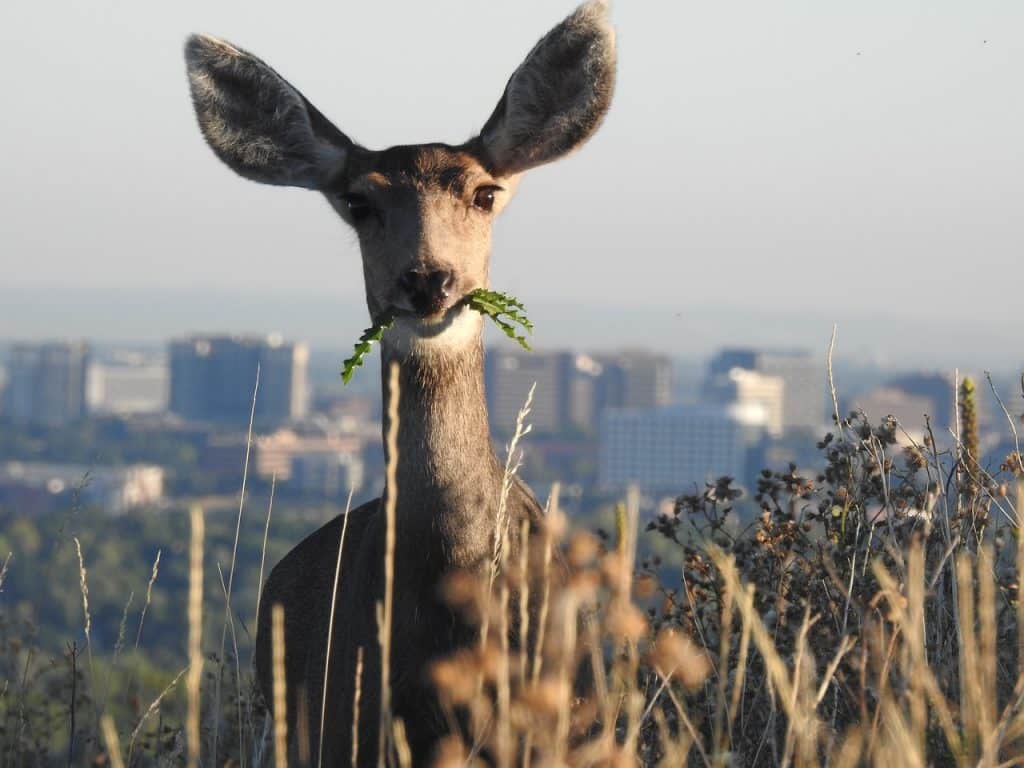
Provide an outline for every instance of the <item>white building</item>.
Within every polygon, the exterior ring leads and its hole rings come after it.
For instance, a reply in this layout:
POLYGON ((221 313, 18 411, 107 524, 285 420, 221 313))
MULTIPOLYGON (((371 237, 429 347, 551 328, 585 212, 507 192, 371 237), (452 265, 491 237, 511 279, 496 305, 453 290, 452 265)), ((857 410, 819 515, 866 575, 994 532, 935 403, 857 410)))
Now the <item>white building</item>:
POLYGON ((83 465, 30 462, 8 462, 0 466, 0 496, 9 496, 13 498, 40 497, 53 499, 68 498, 74 503, 97 506, 111 514, 118 514, 128 510, 159 502, 163 497, 164 471, 160 466, 142 464, 112 467, 90 467, 83 465))
POLYGON ((599 461, 600 485, 607 489, 618 489, 635 482, 643 491, 679 493, 724 475, 743 477, 745 461, 745 443, 750 429, 755 428, 741 409, 707 406, 673 406, 651 409, 610 409, 601 418, 599 461))
POLYGON ((708 402, 724 406, 737 405, 745 409, 752 419, 755 409, 759 409, 761 413, 760 417, 766 432, 773 437, 781 437, 784 427, 784 404, 785 382, 781 377, 768 375, 737 367, 730 369, 727 373, 710 376, 706 384, 705 391, 708 402))
POLYGON ((363 439, 355 436, 321 435, 300 435, 291 430, 284 429, 257 439, 255 445, 255 465, 257 474, 267 479, 275 476, 278 482, 289 481, 296 490, 334 496, 347 493, 350 487, 357 492, 364 482, 364 466, 362 458, 363 439))
POLYGON ((140 360, 111 363, 94 363, 89 367, 87 393, 88 404, 90 412, 122 415, 160 413, 167 409, 169 390, 169 369, 164 363, 140 360))

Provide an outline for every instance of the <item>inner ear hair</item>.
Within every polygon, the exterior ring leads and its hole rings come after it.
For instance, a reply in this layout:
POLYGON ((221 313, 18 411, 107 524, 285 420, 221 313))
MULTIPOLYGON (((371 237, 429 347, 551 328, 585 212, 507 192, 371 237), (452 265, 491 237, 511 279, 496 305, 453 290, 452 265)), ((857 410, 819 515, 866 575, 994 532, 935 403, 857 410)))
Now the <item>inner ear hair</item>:
POLYGON ((207 142, 221 160, 243 177, 264 183, 320 189, 343 165, 351 141, 318 111, 300 92, 260 59, 224 41, 208 36, 193 35, 186 43, 185 54, 193 104, 201 130, 207 142))
POLYGON ((480 140, 491 171, 497 175, 517 173, 561 157, 582 145, 598 128, 609 108, 614 90, 616 63, 615 36, 607 17, 607 0, 589 0, 540 40, 509 80, 502 98, 481 132, 480 140))

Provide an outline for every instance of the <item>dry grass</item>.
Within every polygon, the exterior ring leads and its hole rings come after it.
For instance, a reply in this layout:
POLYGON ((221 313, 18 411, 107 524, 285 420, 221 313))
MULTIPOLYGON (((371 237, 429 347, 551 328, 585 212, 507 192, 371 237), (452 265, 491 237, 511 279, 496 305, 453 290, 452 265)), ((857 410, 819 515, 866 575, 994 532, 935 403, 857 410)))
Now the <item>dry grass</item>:
MULTIPOLYGON (((1018 458, 1008 457, 1001 477, 993 477, 956 440, 944 450, 933 436, 923 445, 898 446, 899 425, 888 419, 876 427, 853 414, 820 444, 828 465, 820 477, 803 477, 795 470, 763 473, 754 497, 761 515, 745 529, 735 520, 738 492, 727 477, 678 501, 674 513, 651 522, 645 535, 671 545, 671 555, 638 558, 640 499, 628 493, 610 539, 568 528, 554 488, 541 530, 516 532, 528 545, 514 551, 500 525, 494 570, 485 579, 452 581, 447 590, 457 611, 471 606, 481 622, 481 639, 430 670, 451 728, 433 762, 440 766, 722 766, 903 765, 1010 766, 1024 763, 1024 612, 1018 588, 1024 560, 1024 536, 1020 536, 1024 470, 1018 458)), ((209 722, 237 717, 241 699, 217 706, 216 681, 203 677, 203 514, 193 508, 188 610, 187 715, 181 732, 182 758, 194 766, 214 764, 203 752, 202 707, 209 722)), ((261 739, 255 726, 230 759, 251 766, 286 764, 304 751, 288 754, 285 718, 278 718, 261 739)), ((381 765, 422 764, 409 750, 402 721, 393 718, 382 695, 381 765)), ((360 651, 354 691, 356 707, 366 686, 388 686, 391 610, 390 586, 379 609, 383 672, 381 680, 363 680, 360 651)), ((159 764, 135 745, 145 722, 157 716, 173 682, 148 705, 128 739, 127 766, 159 764)), ((282 607, 272 607, 276 707, 285 709, 282 607)), ((116 766, 122 737, 108 713, 96 712, 98 753, 116 766)), ((8 734, 18 725, 13 682, 0 692, 5 714, 4 758, 19 754, 8 734)), ((394 552, 394 462, 388 467, 389 551, 394 552)), ((78 547, 79 585, 88 622, 85 558, 78 547)), ((360 723, 340 724, 353 732, 352 765, 358 765, 360 723)), ((506 482, 517 464, 509 454, 506 482)))

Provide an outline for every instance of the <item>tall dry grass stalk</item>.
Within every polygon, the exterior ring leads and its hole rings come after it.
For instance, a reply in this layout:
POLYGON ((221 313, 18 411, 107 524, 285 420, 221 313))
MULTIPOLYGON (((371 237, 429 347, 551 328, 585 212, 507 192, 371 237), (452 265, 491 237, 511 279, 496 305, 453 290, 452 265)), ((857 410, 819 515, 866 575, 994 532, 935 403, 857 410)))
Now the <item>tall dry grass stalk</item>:
POLYGON ((255 611, 255 620, 258 622, 263 590, 267 545, 269 538, 270 525, 276 488, 276 472, 272 475, 270 492, 262 542, 260 557, 260 564, 258 574, 258 580, 257 599, 255 611))
POLYGON ((111 768, 124 768, 125 764, 122 755, 120 741, 113 719, 109 714, 104 714, 100 719, 100 723, 101 731, 109 759, 111 768))
POLYGON ((331 593, 331 601, 329 613, 328 628, 323 677, 324 682, 319 723, 319 730, 317 754, 318 758, 318 766, 322 766, 322 760, 323 738, 328 697, 328 687, 334 632, 334 626, 338 585, 340 577, 344 545, 353 495, 353 489, 349 489, 339 542, 331 593))
POLYGON ((183 676, 187 673, 190 668, 186 667, 181 670, 150 704, 131 733, 129 740, 129 744, 127 760, 131 765, 136 741, 143 728, 149 719, 157 712, 165 698, 174 688, 183 676))
POLYGON ((197 504, 190 508, 191 530, 188 613, 188 645, 189 667, 186 679, 187 699, 186 734, 188 768, 199 768, 201 753, 200 729, 201 707, 200 693, 203 667, 202 642, 203 570, 203 561, 205 526, 203 511, 197 504))
POLYGON ((89 607, 89 594, 87 576, 87 570, 85 566, 80 542, 77 536, 72 538, 75 544, 79 567, 79 583, 83 606, 84 620, 84 633, 91 674, 92 666, 91 619, 89 607))
POLYGON ((398 489, 397 484, 399 409, 400 389, 398 364, 392 361, 389 372, 388 428, 386 437, 387 449, 385 516, 386 523, 383 603, 378 605, 378 625, 381 654, 381 687, 378 744, 378 763, 381 767, 388 764, 389 744, 392 737, 390 663, 392 633, 393 591, 395 556, 395 522, 398 489))
POLYGON ((151 603, 152 591, 154 584, 158 577, 162 549, 158 549, 152 566, 150 578, 147 584, 146 594, 144 604, 140 614, 136 635, 134 647, 138 650, 141 639, 144 623, 148 609, 151 603))
MULTIPOLYGON (((239 503, 230 564, 225 592, 225 606, 222 633, 217 661, 218 667, 215 681, 212 755, 216 761, 218 753, 219 737, 224 661, 227 637, 229 630, 234 633, 232 609, 231 605, 238 548, 247 489, 247 483, 252 443, 255 412, 260 381, 261 365, 257 362, 248 426, 239 503)), ((238 716, 240 733, 239 742, 244 744, 243 729, 241 680, 239 676, 236 680, 239 712, 238 716)), ((240 758, 241 768, 245 768, 244 758, 240 758)), ((239 663, 236 650, 236 668, 239 663)))
POLYGON ((280 714, 273 718, 274 728, 273 732, 275 763, 276 768, 287 768, 288 760, 288 741, 286 673, 285 660, 285 610, 283 605, 276 603, 271 606, 272 616, 272 681, 273 711, 280 714))
POLYGON ((351 745, 351 766, 354 768, 358 765, 359 747, 359 711, 361 695, 363 664, 363 648, 360 646, 357 650, 357 656, 356 667, 354 676, 353 709, 352 734, 351 745))

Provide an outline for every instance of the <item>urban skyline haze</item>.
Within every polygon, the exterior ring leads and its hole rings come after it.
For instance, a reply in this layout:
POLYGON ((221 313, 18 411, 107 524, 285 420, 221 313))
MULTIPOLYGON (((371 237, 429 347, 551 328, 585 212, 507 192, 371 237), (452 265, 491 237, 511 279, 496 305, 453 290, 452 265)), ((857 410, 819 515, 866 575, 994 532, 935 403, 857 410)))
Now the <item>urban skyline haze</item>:
MULTIPOLYGON (((1024 7, 1007 1, 980 3, 867 2, 841 9, 814 3, 657 4, 650 0, 613 4, 621 61, 617 95, 605 128, 575 158, 530 173, 496 227, 492 281, 536 308, 551 344, 592 344, 594 317, 617 317, 616 345, 634 341, 672 353, 704 353, 721 344, 823 345, 835 320, 851 350, 920 362, 1006 365, 1017 286, 1009 277, 1024 241, 1019 205, 1024 189, 1024 101, 1012 98, 1024 60, 1024 7)), ((11 74, 5 89, 13 118, 0 127, 5 146, 18 148, 6 157, 0 249, 12 264, 0 289, 0 335, 9 338, 80 335, 119 338, 167 336, 221 325, 226 330, 274 331, 347 343, 366 319, 356 241, 316 194, 261 186, 235 178, 203 145, 190 108, 180 47, 192 30, 219 34, 267 59, 356 140, 373 147, 429 140, 462 141, 482 125, 515 66, 538 34, 574 6, 574 1, 483 4, 452 0, 431 3, 291 4, 225 2, 138 6, 99 0, 86 6, 67 4, 54 24, 52 6, 22 3, 0 10, 0 65, 11 74), (303 328, 288 327, 305 301, 303 328)))

